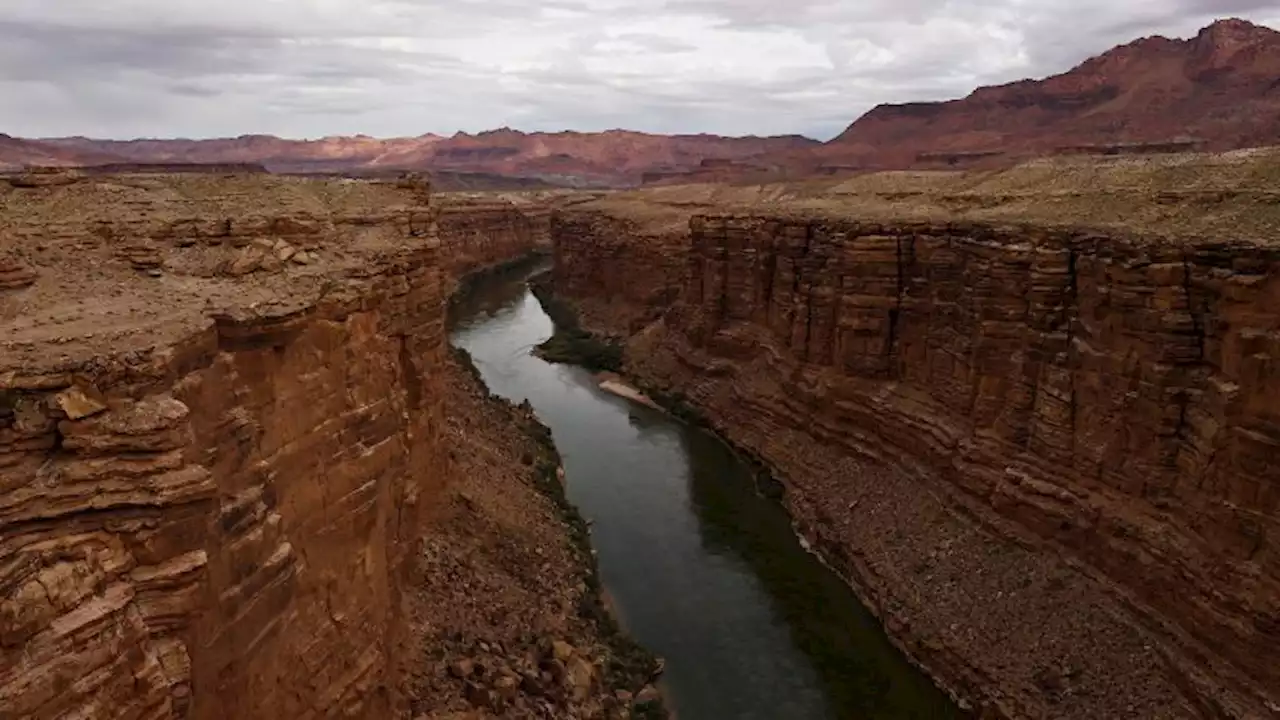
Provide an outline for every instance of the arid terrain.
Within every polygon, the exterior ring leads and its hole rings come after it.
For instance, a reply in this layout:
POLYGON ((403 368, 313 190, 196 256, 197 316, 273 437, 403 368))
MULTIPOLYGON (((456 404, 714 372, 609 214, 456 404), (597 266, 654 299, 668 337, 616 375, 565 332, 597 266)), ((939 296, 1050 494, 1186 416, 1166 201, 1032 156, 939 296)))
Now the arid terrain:
POLYGON ((1275 561, 1277 422, 1268 400, 1275 380, 1279 152, 1265 148, 1227 153, 1051 158, 994 171, 909 171, 762 185, 695 185, 610 193, 433 193, 424 180, 295 179, 258 172, 105 175, 53 170, 17 175, 0 188, 3 458, 5 579, 0 699, 21 716, 271 716, 302 714, 552 717, 625 716, 652 676, 652 660, 616 633, 600 602, 582 527, 560 495, 556 452, 530 412, 493 399, 445 344, 446 306, 473 274, 551 248, 556 264, 550 288, 577 308, 586 327, 623 345, 626 376, 659 399, 691 411, 774 471, 801 534, 855 587, 897 644, 961 701, 993 717, 1266 717, 1278 711, 1275 647, 1280 571, 1275 561))
POLYGON ((1280 152, 1264 149, 1225 154, 1037 160, 1002 172, 887 172, 839 180, 756 186, 684 186, 618 194, 557 213, 553 221, 556 293, 574 303, 587 327, 624 344, 626 373, 644 388, 695 409, 715 428, 775 469, 801 532, 862 592, 906 649, 955 692, 994 717, 1268 717, 1280 712, 1276 618, 1280 616, 1280 567, 1273 543, 1280 521, 1273 479, 1280 456, 1280 421, 1269 401, 1276 382, 1275 290, 1280 287, 1280 209, 1274 191, 1280 152))
MULTIPOLYGON (((667 716, 658 683, 666 664, 622 633, 605 597, 588 526, 566 498, 566 466, 530 401, 516 406, 490 394, 470 356, 449 346, 450 316, 483 277, 507 278, 550 256, 555 266, 533 285, 562 332, 538 357, 581 363, 588 347, 614 389, 716 432, 706 440, 749 467, 746 495, 773 498, 783 540, 818 554, 835 589, 860 596, 871 633, 945 706, 993 719, 1280 718, 1280 32, 1226 19, 1185 40, 1148 37, 1108 51, 1058 76, 978 89, 962 100, 877 106, 836 138, 497 131, 403 138, 23 139, 0 134, 0 718, 622 718, 667 716)), ((625 407, 610 419, 661 435, 625 407)), ((583 373, 583 394, 602 378, 583 373)))

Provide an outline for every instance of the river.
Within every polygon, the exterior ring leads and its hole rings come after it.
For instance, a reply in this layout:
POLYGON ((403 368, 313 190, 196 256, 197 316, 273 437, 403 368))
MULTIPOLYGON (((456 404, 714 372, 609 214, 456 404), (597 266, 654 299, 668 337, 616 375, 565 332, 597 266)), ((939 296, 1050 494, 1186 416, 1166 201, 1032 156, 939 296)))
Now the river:
POLYGON ((553 323, 528 289, 525 275, 515 274, 479 283, 456 310, 452 342, 470 353, 490 391, 517 403, 527 399, 551 431, 564 463, 569 498, 590 522, 603 580, 625 630, 667 662, 662 691, 681 720, 913 719, 963 718, 952 702, 890 644, 879 624, 841 580, 802 548, 782 507, 758 493, 751 472, 729 447, 712 435, 659 412, 602 391, 592 374, 576 367, 549 364, 530 352, 553 333, 553 323))

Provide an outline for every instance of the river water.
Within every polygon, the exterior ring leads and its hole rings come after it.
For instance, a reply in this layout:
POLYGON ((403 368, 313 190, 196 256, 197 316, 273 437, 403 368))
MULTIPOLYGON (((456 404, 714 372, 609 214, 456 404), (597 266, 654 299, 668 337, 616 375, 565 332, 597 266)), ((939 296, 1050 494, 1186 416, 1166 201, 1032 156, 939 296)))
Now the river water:
POLYGON ((805 720, 811 718, 914 718, 936 720, 963 716, 951 702, 888 642, 881 628, 842 581, 802 548, 782 507, 758 493, 751 472, 728 447, 713 436, 661 413, 601 391, 592 375, 580 368, 550 364, 530 354, 534 347, 552 335, 553 323, 528 289, 525 274, 481 282, 456 310, 452 342, 470 353, 491 391, 516 403, 529 399, 541 421, 550 427, 564 463, 569 498, 590 522, 603 582, 628 633, 667 661, 662 691, 681 720, 805 720))

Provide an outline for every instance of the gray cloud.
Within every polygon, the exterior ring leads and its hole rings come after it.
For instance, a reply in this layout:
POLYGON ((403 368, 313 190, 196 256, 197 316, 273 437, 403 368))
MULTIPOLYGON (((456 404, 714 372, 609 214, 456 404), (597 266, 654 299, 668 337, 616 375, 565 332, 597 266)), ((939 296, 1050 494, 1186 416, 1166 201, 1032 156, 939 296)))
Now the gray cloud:
POLYGON ((342 134, 413 135, 509 125, 531 130, 634 128, 648 131, 741 134, 802 133, 827 138, 876 103, 959 97, 980 85, 1058 73, 1110 46, 1150 34, 1187 36, 1220 15, 1242 16, 1264 24, 1280 25, 1275 3, 1256 0, 798 0, 449 0, 286 0, 111 0, 6 0, 0 27, 0 132, 31 136, 209 136, 269 133, 300 137, 342 134))

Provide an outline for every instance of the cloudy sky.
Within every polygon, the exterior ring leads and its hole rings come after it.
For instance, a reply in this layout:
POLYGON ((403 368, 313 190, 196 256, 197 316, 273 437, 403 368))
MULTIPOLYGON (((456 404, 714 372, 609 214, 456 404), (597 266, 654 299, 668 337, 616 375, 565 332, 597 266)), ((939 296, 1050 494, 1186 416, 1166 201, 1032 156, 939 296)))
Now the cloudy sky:
POLYGON ((1060 72, 1091 55, 1142 35, 1189 36, 1216 17, 1237 16, 1280 28, 1280 6, 1273 0, 549 0, 0 0, 0 132, 31 137, 81 134, 100 137, 201 137, 269 133, 292 137, 364 133, 382 137, 480 130, 505 125, 527 130, 631 128, 645 131, 738 134, 802 133, 825 140, 876 103, 962 96, 976 86, 1060 72))

